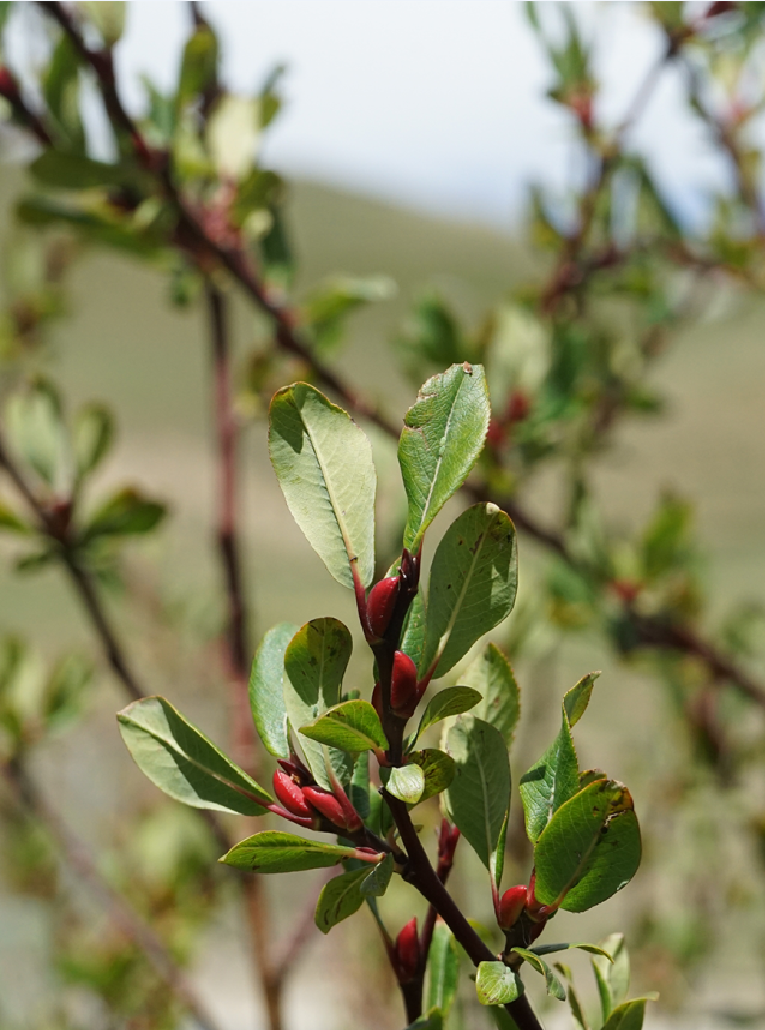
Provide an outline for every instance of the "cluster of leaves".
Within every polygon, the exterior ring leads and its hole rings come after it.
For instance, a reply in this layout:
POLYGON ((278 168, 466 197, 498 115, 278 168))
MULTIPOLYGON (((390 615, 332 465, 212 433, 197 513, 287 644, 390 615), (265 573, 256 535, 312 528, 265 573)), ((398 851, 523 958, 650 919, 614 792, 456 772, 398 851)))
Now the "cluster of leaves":
MULTIPOLYGON (((165 792, 189 805, 252 816, 272 811, 300 825, 338 834, 337 845, 269 829, 236 844, 221 860, 237 868, 262 873, 295 871, 342 864, 346 869, 322 889, 314 919, 323 932, 386 893, 395 871, 418 886, 416 859, 399 845, 401 802, 404 812, 437 795, 448 823, 456 827, 489 872, 498 919, 511 788, 508 752, 519 711, 518 689, 507 658, 490 643, 466 670, 465 684, 437 690, 423 710, 416 731, 403 737, 410 710, 396 700, 396 658, 403 654, 417 672, 408 687, 414 700, 422 695, 421 684, 446 676, 485 634, 505 620, 514 605, 517 580, 515 530, 508 516, 491 503, 469 507, 449 526, 434 553, 426 597, 408 571, 418 563, 426 530, 476 462, 490 421, 484 368, 464 363, 426 381, 406 418, 398 454, 409 507, 401 558, 388 581, 396 597, 386 620, 378 611, 377 587, 365 597, 373 579, 375 473, 368 439, 346 414, 310 385, 296 384, 276 393, 271 406, 270 447, 273 466, 295 519, 336 580, 356 591, 361 624, 376 660, 376 679, 383 688, 376 703, 343 692, 343 679, 353 647, 350 630, 334 618, 314 619, 301 628, 281 623, 266 634, 255 659, 251 682, 252 712, 262 743, 293 776, 285 794, 277 771, 274 787, 285 807, 226 757, 162 697, 133 702, 119 717, 122 735, 139 767, 165 792), (441 748, 417 749, 422 734, 440 721, 445 723, 441 748)), ((516 969, 523 960, 546 977, 550 994, 565 999, 565 992, 532 942, 559 908, 579 913, 608 899, 632 878, 640 861, 640 835, 629 791, 597 769, 580 773, 570 730, 587 708, 595 676, 590 674, 565 695, 559 736, 520 782, 528 836, 533 844, 533 876, 524 905, 505 928, 507 945, 501 961, 481 961, 475 983, 480 1002, 493 1006, 511 1004, 524 990, 516 969)))

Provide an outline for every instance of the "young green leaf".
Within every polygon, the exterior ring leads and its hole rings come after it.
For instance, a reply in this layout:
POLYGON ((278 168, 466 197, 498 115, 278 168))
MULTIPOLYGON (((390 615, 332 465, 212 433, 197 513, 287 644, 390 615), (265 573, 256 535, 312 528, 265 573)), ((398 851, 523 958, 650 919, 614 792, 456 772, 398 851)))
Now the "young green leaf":
POLYGON ((353 588, 352 562, 356 562, 361 583, 368 587, 374 573, 374 507, 376 480, 369 440, 344 411, 311 386, 299 382, 278 392, 271 401, 269 444, 272 463, 289 508, 295 520, 334 578, 343 585, 353 588))
POLYGON ((612 780, 599 780, 589 785, 564 804, 555 812, 536 843, 534 857, 536 873, 535 892, 537 899, 544 905, 561 904, 570 911, 582 911, 605 900, 628 882, 636 870, 640 859, 640 839, 631 796, 624 785, 612 780))
POLYGON ((120 490, 95 512, 80 533, 80 543, 86 544, 100 538, 133 535, 142 535, 152 531, 165 517, 167 509, 163 504, 146 498, 131 486, 120 490))
POLYGON ((413 764, 392 769, 385 789, 396 798, 410 805, 414 805, 421 800, 425 786, 425 774, 418 764, 413 764))
POLYGON ((33 531, 17 514, 0 499, 0 530, 6 532, 22 535, 27 535, 33 531))
POLYGON ((126 12, 126 3, 113 0, 94 2, 94 0, 81 0, 79 8, 85 12, 90 23, 94 25, 100 33, 105 47, 111 47, 120 40, 125 28, 126 12))
POLYGON ((369 758, 368 752, 361 752, 355 760, 348 792, 351 803, 362 819, 366 820, 370 813, 370 791, 369 758))
POLYGON ((603 1022, 607 1021, 613 1008, 625 1001, 629 989, 630 975, 630 961, 623 934, 615 933, 608 936, 602 943, 603 955, 597 956, 592 960, 593 970, 595 974, 601 999, 603 1022))
POLYGON ((476 990, 479 1002, 484 1005, 505 1005, 514 1001, 523 993, 523 985, 520 977, 501 961, 484 961, 479 964, 476 979, 476 990))
POLYGON ((332 707, 312 723, 299 727, 300 733, 313 740, 347 752, 376 751, 386 751, 388 744, 378 714, 371 704, 365 700, 357 699, 340 703, 332 707))
POLYGON ((124 184, 126 169, 120 165, 95 160, 84 155, 52 148, 45 151, 31 163, 29 170, 34 179, 42 185, 50 187, 71 190, 82 190, 114 187, 124 184))
POLYGON ((481 695, 477 690, 463 686, 455 686, 440 690, 429 702, 423 714, 414 740, 416 741, 426 729, 440 721, 449 717, 465 713, 475 707, 481 700, 481 695))
POLYGON ((509 517, 494 504, 477 504, 463 512, 448 529, 435 552, 430 577, 426 619, 426 640, 419 668, 422 676, 436 663, 436 676, 442 676, 462 658, 476 641, 508 616, 514 604, 517 586, 517 559, 515 529, 509 517))
POLYGON ((355 913, 361 906, 367 897, 378 897, 384 894, 390 881, 393 867, 392 859, 389 857, 380 864, 384 869, 377 867, 371 870, 368 865, 339 875, 330 880, 322 889, 316 906, 315 921, 318 928, 325 934, 334 926, 355 913))
POLYGON ((659 996, 654 993, 646 996, 625 1002, 615 1008, 601 1030, 642 1030, 647 1002, 655 1000, 659 996))
POLYGON ((522 957, 535 971, 539 973, 545 978, 546 984, 547 994, 555 998, 560 1001, 565 1001, 566 997, 566 991, 561 981, 554 973, 548 964, 534 952, 523 948, 516 947, 511 950, 522 957))
POLYGON ((527 834, 532 843, 537 841, 557 809, 576 794, 580 789, 577 757, 570 730, 568 719, 564 709, 561 728, 556 738, 537 763, 528 770, 521 779, 519 786, 524 811, 527 834))
POLYGON ((600 672, 592 672, 581 678, 564 696, 563 704, 571 729, 576 724, 584 713, 588 705, 595 680, 600 676, 600 672))
POLYGON ((425 531, 446 502, 462 484, 481 451, 489 422, 489 403, 484 371, 481 365, 466 364, 451 366, 447 371, 431 378, 421 387, 417 400, 407 413, 398 449, 398 456, 408 500, 408 515, 403 545, 413 552, 418 550, 425 531))
POLYGON ((124 741, 136 763, 149 779, 170 796, 193 807, 257 816, 264 814, 264 806, 273 802, 271 796, 250 777, 235 765, 163 697, 149 697, 134 702, 118 713, 120 731, 124 741))
POLYGON ((425 637, 425 602, 421 589, 415 597, 409 610, 403 629, 399 649, 411 657, 415 664, 419 668, 425 637))
POLYGON ((494 727, 470 715, 460 717, 447 735, 447 751, 456 763, 455 776, 444 795, 445 806, 451 820, 460 830, 488 870, 491 866, 492 856, 497 847, 509 802, 511 783, 507 750, 502 736, 494 727))
POLYGON ((114 438, 115 430, 113 416, 106 406, 94 402, 81 408, 77 413, 73 428, 73 447, 75 467, 75 478, 78 483, 99 465, 110 449, 114 438))
POLYGON ((551 943, 553 944, 536 945, 529 949, 535 954, 542 956, 566 950, 579 949, 594 955, 601 956, 608 964, 609 960, 609 956, 605 949, 600 946, 587 943, 551 943))
POLYGON ((409 755, 408 759, 409 763, 414 763, 421 768, 425 778, 424 786, 419 801, 424 801, 440 793, 450 785, 455 776, 456 768, 454 761, 449 755, 437 749, 425 749, 409 755))
POLYGON ((457 992, 460 955, 454 936, 442 919, 438 918, 435 925, 430 949, 428 953, 428 979, 426 999, 426 1010, 437 1009, 445 1016, 449 1013, 457 992))
MULTIPOLYGON (((285 651, 283 692, 288 717, 293 728, 310 724, 340 701, 341 684, 352 650, 352 638, 347 628, 335 618, 314 619, 302 627, 293 637, 285 651)), ((332 789, 325 767, 324 745, 300 734, 299 740, 307 762, 315 778, 323 788, 332 789)), ((338 770, 345 769, 348 774, 344 781, 350 776, 350 762, 344 753, 330 750, 330 758, 338 770)))
POLYGON ((462 678, 465 684, 475 689, 483 696, 473 714, 496 727, 502 735, 508 748, 511 746, 515 729, 520 713, 520 695, 513 671, 507 658, 495 644, 489 643, 484 650, 471 664, 462 678))
POLYGON ((275 757, 288 758, 290 752, 288 734, 288 721, 283 691, 284 657, 287 646, 299 629, 295 624, 283 622, 273 627, 265 634, 254 659, 249 684, 249 698, 256 729, 266 750, 275 757))
POLYGON ((21 457, 41 478, 49 486, 55 488, 62 486, 68 463, 66 431, 60 397, 54 386, 45 379, 37 379, 26 391, 13 394, 9 399, 6 410, 9 437, 12 445, 21 457))
POLYGON ((261 873, 271 873, 300 871, 331 866, 353 857, 354 848, 334 845, 313 839, 305 839, 290 833, 278 831, 265 831, 254 835, 236 844, 220 861, 239 869, 261 873))

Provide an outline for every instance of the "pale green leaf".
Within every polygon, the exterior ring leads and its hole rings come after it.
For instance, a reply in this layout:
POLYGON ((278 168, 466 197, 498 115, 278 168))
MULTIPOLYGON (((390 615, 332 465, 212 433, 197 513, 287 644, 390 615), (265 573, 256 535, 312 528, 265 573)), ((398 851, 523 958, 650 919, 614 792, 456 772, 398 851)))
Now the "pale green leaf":
POLYGON ((421 676, 436 664, 436 677, 443 675, 459 661, 476 641, 508 616, 515 601, 517 585, 517 559, 515 530, 510 517, 493 504, 478 504, 464 511, 449 528, 437 548, 431 568, 426 617, 426 640, 419 668, 421 676))
MULTIPOLYGON (((302 627, 293 637, 285 651, 283 688, 285 704, 290 723, 295 728, 311 723, 339 702, 343 677, 352 651, 352 638, 347 628, 335 618, 314 619, 302 627)), ((299 733, 299 741, 308 765, 319 784, 326 789, 332 789, 325 767, 324 746, 299 733)), ((346 783, 351 773, 350 760, 346 754, 330 748, 330 759, 337 770, 345 770, 347 774, 340 777, 346 783)))
POLYGON ((600 672, 593 672, 586 675, 564 695, 563 704, 571 728, 576 724, 584 713, 588 705, 595 680, 600 676, 600 672))
POLYGON ((601 1030, 642 1030, 647 1002, 656 1000, 658 995, 653 993, 643 997, 629 1000, 616 1007, 601 1030))
POLYGON ((440 690, 429 702, 423 714, 414 740, 418 739, 426 729, 444 719, 467 712, 476 706, 481 700, 481 695, 477 690, 462 686, 455 686, 440 690))
POLYGON ((374 507, 376 480, 369 440, 344 411, 311 386, 298 383, 278 391, 271 402, 269 444, 272 463, 289 508, 298 525, 337 581, 353 589, 351 562, 356 562, 362 584, 368 587, 374 573, 374 507))
POLYGON ((507 658, 495 644, 489 643, 481 654, 471 663, 462 679, 465 684, 479 691, 483 698, 472 714, 496 727, 502 735, 509 749, 520 714, 520 695, 513 671, 507 658))
POLYGON ((249 684, 249 698, 256 729, 265 748, 275 757, 288 758, 290 753, 288 734, 288 721, 283 692, 284 657, 287 646, 299 629, 295 624, 285 622, 274 626, 265 634, 254 659, 249 684))
POLYGON ((481 365, 452 365, 446 372, 430 378, 421 388, 417 400, 407 413, 398 449, 398 456, 408 500, 408 515, 403 545, 414 552, 418 550, 425 531, 445 503, 462 484, 482 449, 489 422, 489 403, 484 371, 481 365))
POLYGON ((315 912, 315 924, 325 935, 334 926, 355 913, 365 901, 364 882, 371 874, 368 866, 338 875, 325 884, 320 893, 315 912))
POLYGON ((395 797, 412 806, 420 801, 425 787, 425 773, 419 765, 413 763, 406 766, 392 768, 386 787, 386 790, 395 797))
POLYGON ((519 976, 500 961, 484 961, 479 964, 476 977, 476 990, 479 1002, 484 1005, 505 1005, 514 1001, 523 993, 523 985, 519 976))
POLYGON ((577 757, 570 730, 568 719, 564 709, 561 728, 555 740, 535 765, 530 768, 521 779, 519 786, 524 810, 527 834, 532 843, 538 839, 557 809, 576 794, 580 788, 577 757))
POLYGON ((446 924, 439 917, 435 925, 430 949, 428 955, 428 980, 426 998, 426 1010, 437 1009, 445 1015, 448 1015, 457 993, 460 953, 453 935, 446 924))
POLYGON ((329 709, 314 722, 299 728, 301 734, 314 740, 348 752, 375 751, 384 751, 388 745, 378 714, 372 705, 366 700, 356 699, 341 703, 329 709))
POLYGON ((305 839, 290 833, 278 831, 266 831, 254 835, 236 844, 220 861, 239 869, 261 873, 270 873, 300 871, 331 866, 353 857, 354 848, 334 845, 313 839, 305 839))
POLYGON ((509 802, 511 783, 507 750, 501 734, 492 726, 470 715, 460 716, 447 735, 447 751, 456 763, 454 779, 444 794, 445 804, 451 820, 474 849, 487 869, 491 869, 491 859, 497 847, 509 802))
POLYGON ((419 800, 424 801, 440 793, 447 788, 454 778, 456 767, 453 759, 445 753, 437 749, 423 749, 423 750, 411 753, 408 757, 408 761, 419 765, 425 777, 423 792, 419 800))
POLYGON ((548 964, 533 951, 522 948, 516 947, 511 950, 519 955, 537 972, 545 978, 546 984, 547 994, 555 998, 560 1001, 565 1001, 566 997, 566 991, 561 981, 554 973, 548 964))
POLYGON ((274 802, 269 794, 244 772, 235 765, 197 729, 193 726, 163 697, 150 697, 136 701, 118 713, 120 732, 134 760, 147 777, 168 795, 192 807, 250 815, 264 815, 264 806, 274 802))

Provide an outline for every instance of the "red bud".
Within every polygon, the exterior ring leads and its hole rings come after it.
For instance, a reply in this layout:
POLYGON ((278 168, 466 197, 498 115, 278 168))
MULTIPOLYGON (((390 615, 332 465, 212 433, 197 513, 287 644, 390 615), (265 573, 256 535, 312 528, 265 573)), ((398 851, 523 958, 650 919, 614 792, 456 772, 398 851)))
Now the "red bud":
POLYGON ((354 830, 359 828, 360 819, 353 809, 354 820, 346 810, 340 801, 332 794, 319 788, 311 787, 305 787, 302 792, 305 799, 314 809, 335 826, 341 829, 354 830))
POLYGON ((402 928, 395 941, 396 970, 399 982, 404 983, 411 981, 418 975, 421 959, 421 953, 416 916, 402 928))
POLYGON ((525 884, 510 888, 504 893, 499 903, 497 914, 497 920, 501 929, 508 930, 514 926, 526 906, 528 888, 525 884))
POLYGON ((399 577, 395 576, 382 579, 372 588, 367 599, 367 615, 370 628, 375 637, 382 637, 388 627, 395 605, 398 594, 399 584, 399 577))
POLYGON ((505 418, 508 423, 515 423, 523 421, 528 417, 531 405, 528 395, 524 392, 519 390, 514 390, 510 396, 508 402, 505 418))
POLYGON ((12 101, 18 97, 19 93, 17 81, 10 70, 5 66, 0 66, 0 95, 12 101))
POLYGON ((273 781, 274 793, 285 809, 295 815, 311 817, 312 813, 305 800, 301 787, 286 773, 278 768, 274 774, 273 781))
POLYGON ((395 651, 391 681, 391 708, 398 715, 408 717, 412 715, 419 700, 417 685, 417 677, 415 665, 411 658, 403 652, 395 651))

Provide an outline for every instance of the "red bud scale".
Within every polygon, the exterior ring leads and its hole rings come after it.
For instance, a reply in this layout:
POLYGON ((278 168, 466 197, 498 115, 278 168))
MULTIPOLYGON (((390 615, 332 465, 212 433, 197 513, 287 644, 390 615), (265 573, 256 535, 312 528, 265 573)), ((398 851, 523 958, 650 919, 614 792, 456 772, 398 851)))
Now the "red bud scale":
POLYGON ((382 579, 372 588, 367 599, 367 616, 370 628, 374 636, 378 638, 383 636, 390 622, 398 595, 399 583, 399 578, 395 576, 382 579))

